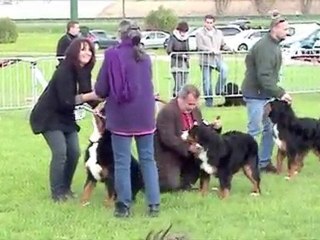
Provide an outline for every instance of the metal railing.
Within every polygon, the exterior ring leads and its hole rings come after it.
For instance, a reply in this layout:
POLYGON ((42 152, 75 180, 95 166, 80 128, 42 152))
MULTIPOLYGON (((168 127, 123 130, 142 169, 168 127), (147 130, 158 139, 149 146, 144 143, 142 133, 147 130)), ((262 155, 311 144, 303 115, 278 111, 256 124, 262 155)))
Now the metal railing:
MULTIPOLYGON (((54 56, 48 57, 30 57, 16 58, 12 57, 8 58, 0 58, 0 110, 29 109, 35 104, 38 98, 45 88, 50 80, 55 70, 59 60, 54 56)), ((153 62, 153 78, 155 91, 159 91, 159 83, 157 78, 158 76, 157 56, 153 54, 150 54, 153 62)), ((93 85, 96 79, 97 74, 103 60, 103 55, 97 55, 97 61, 92 73, 92 79, 93 85)))
MULTIPOLYGON (((242 96, 240 89, 245 73, 245 59, 246 53, 224 53, 219 57, 211 59, 202 52, 175 52, 168 55, 160 55, 151 54, 153 65, 153 76, 155 92, 158 92, 162 99, 168 99, 172 97, 184 83, 190 83, 195 84, 202 91, 202 97, 215 97, 220 94, 227 96, 242 96), (213 64, 211 68, 206 67, 205 61, 212 60, 213 64), (219 74, 215 65, 224 70, 223 74, 219 74), (221 85, 216 83, 220 81, 221 85)), ((58 62, 55 56, 48 57, 0 58, 0 110, 24 109, 28 109, 32 107, 52 76, 58 62)), ((311 61, 307 62, 300 58, 295 59, 291 57, 289 58, 284 58, 279 84, 285 88, 288 93, 305 93, 320 92, 320 86, 318 78, 320 74, 320 69, 318 61, 311 61)), ((96 64, 92 74, 92 81, 94 83, 103 59, 103 55, 98 55, 96 64)), ((306 58, 305 54, 301 57, 306 58)))
MULTIPOLYGON (((241 89, 241 85, 244 78, 246 69, 245 64, 245 60, 246 52, 224 52, 215 56, 207 52, 173 52, 168 57, 169 60, 168 73, 170 79, 168 85, 168 95, 173 96, 183 84, 190 83, 198 86, 202 93, 202 97, 230 96, 242 96, 241 89)), ((280 71, 279 81, 279 85, 285 88, 288 93, 303 93, 320 92, 320 86, 318 78, 320 71, 318 61, 310 61, 306 62, 305 57, 307 56, 303 55, 304 59, 292 57, 283 59, 283 65, 280 71)), ((315 58, 309 56, 310 60, 315 58)))

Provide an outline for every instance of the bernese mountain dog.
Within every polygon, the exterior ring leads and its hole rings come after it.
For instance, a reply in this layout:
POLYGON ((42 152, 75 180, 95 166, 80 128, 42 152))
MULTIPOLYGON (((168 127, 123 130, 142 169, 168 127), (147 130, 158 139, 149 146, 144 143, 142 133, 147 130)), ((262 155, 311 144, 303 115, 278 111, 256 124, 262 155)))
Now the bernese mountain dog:
POLYGON ((201 123, 199 124, 195 124, 188 132, 188 134, 184 134, 183 139, 192 144, 196 144, 199 148, 199 152, 196 157, 201 161, 200 167, 202 170, 200 177, 200 190, 203 195, 207 194, 209 186, 210 175, 215 175, 219 180, 220 185, 219 190, 219 195, 222 199, 228 197, 230 192, 232 178, 235 173, 242 169, 245 175, 253 185, 252 194, 256 196, 261 193, 260 186, 260 174, 258 164, 258 145, 254 138, 251 135, 237 131, 230 131, 223 134, 220 134, 205 123, 201 123))
MULTIPOLYGON (((82 195, 81 202, 84 206, 89 204, 90 199, 93 190, 97 182, 104 182, 107 190, 107 195, 105 201, 105 206, 110 206, 114 201, 116 197, 116 193, 114 187, 114 161, 111 138, 111 132, 106 129, 104 120, 102 115, 93 115, 93 132, 89 140, 89 144, 85 152, 85 157, 84 157, 87 175, 87 177, 84 186, 84 190, 82 195)), ((133 202, 137 194, 143 187, 143 181, 139 163, 132 154, 131 156, 131 163, 130 167, 131 171, 131 180, 132 196, 133 202)))
POLYGON ((245 105, 245 100, 244 102, 243 97, 240 89, 237 83, 230 82, 228 83, 227 83, 224 90, 225 94, 224 98, 225 100, 223 104, 217 106, 222 107, 241 106, 245 105))
POLYGON ((286 177, 287 180, 291 179, 295 174, 301 171, 305 157, 311 149, 319 159, 320 157, 320 121, 317 119, 307 117, 301 118, 296 116, 290 104, 284 101, 276 99, 271 99, 265 106, 265 114, 267 114, 274 125, 273 132, 275 142, 278 148, 277 155, 277 169, 278 173, 282 172, 283 161, 287 156, 288 162, 288 173, 286 177))

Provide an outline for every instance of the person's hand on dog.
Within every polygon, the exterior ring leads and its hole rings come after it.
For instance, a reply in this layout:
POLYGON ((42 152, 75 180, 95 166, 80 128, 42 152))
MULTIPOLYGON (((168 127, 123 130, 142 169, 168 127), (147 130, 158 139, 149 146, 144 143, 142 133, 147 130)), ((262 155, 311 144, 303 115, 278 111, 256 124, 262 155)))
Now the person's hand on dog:
POLYGON ((292 99, 290 95, 287 93, 285 93, 281 98, 281 100, 285 101, 289 104, 293 103, 292 102, 292 99))
POLYGON ((102 112, 103 108, 104 108, 104 104, 100 104, 93 109, 93 114, 98 116, 102 118, 105 118, 102 112))
POLYGON ((199 145, 195 144, 191 144, 189 147, 189 152, 190 152, 194 154, 195 154, 195 155, 200 153, 201 147, 199 145))

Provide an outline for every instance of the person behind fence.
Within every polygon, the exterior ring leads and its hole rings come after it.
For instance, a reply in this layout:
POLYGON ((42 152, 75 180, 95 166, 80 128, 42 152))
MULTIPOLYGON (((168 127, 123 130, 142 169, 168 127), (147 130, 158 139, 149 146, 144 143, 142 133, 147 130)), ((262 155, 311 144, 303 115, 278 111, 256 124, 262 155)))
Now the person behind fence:
POLYGON ((160 194, 157 168, 154 158, 154 148, 155 114, 155 102, 152 78, 152 64, 150 56, 142 49, 140 43, 141 35, 140 30, 137 25, 128 20, 122 20, 119 26, 119 30, 121 41, 119 45, 114 48, 106 50, 104 60, 99 73, 94 92, 88 94, 84 94, 84 99, 91 100, 98 97, 106 98, 105 113, 106 117, 106 126, 112 133, 112 146, 114 154, 115 164, 115 188, 117 195, 114 213, 115 217, 128 217, 130 214, 130 207, 132 200, 130 169, 132 137, 136 142, 138 155, 144 181, 146 194, 148 205, 148 212, 149 216, 158 216, 160 209, 160 194))
POLYGON ((290 102, 292 100, 290 96, 284 89, 277 85, 279 78, 279 73, 282 62, 282 55, 279 43, 287 37, 288 23, 283 17, 280 16, 272 20, 269 33, 256 43, 249 51, 245 59, 245 64, 246 68, 245 77, 243 82, 241 88, 246 105, 248 118, 248 133, 256 138, 259 135, 262 128, 262 135, 259 156, 259 163, 261 170, 268 172, 275 173, 276 169, 271 162, 273 147, 272 123, 268 117, 264 115, 264 106, 270 98, 278 98, 290 102))
POLYGON ((187 53, 189 50, 188 37, 188 33, 189 27, 187 22, 182 21, 178 23, 176 28, 173 32, 169 39, 167 49, 166 49, 168 54, 171 55, 171 70, 173 77, 174 82, 173 86, 173 97, 175 97, 180 90, 183 85, 187 83, 189 70, 189 57, 187 53))
POLYGON ((204 53, 200 53, 200 67, 202 72, 202 76, 203 92, 205 100, 205 104, 209 107, 213 105, 212 78, 212 69, 218 70, 219 74, 218 79, 215 88, 215 94, 220 95, 224 94, 224 88, 226 84, 228 75, 228 69, 225 63, 222 58, 221 50, 230 50, 224 41, 222 31, 214 27, 215 20, 214 16, 210 15, 206 15, 204 19, 204 27, 199 30, 196 34, 196 38, 197 50, 204 53))
MULTIPOLYGON (((173 99, 161 109, 157 117, 156 126, 157 128, 155 136, 155 158, 158 166, 160 186, 161 192, 185 190, 190 190, 199 178, 200 172, 200 166, 198 161, 194 158, 194 154, 199 150, 194 143, 191 145, 182 140, 181 136, 183 132, 192 128, 195 122, 201 123, 202 119, 202 115, 200 110, 197 106, 200 98, 200 92, 194 85, 186 84, 181 89, 177 97, 173 99)), ((214 123, 216 128, 218 129, 222 127, 220 121, 216 120, 214 123)))
POLYGON ((74 20, 67 22, 67 31, 59 40, 57 45, 56 54, 57 59, 58 57, 59 65, 65 55, 67 49, 71 43, 74 38, 78 37, 80 31, 79 22, 77 21, 72 21, 74 20))
MULTIPOLYGON (((34 134, 42 134, 50 149, 52 155, 51 159, 49 175, 52 199, 57 202, 64 201, 71 197, 75 196, 71 189, 72 180, 78 161, 80 154, 78 135, 80 129, 75 120, 74 109, 76 105, 82 103, 80 92, 76 89, 83 83, 78 80, 80 70, 83 71, 91 72, 95 63, 95 54, 94 49, 90 41, 86 39, 77 39, 72 42, 67 51, 65 60, 61 64, 55 71, 45 90, 42 93, 37 102, 32 110, 30 117, 30 124, 34 134)), ((86 87, 90 84, 85 83, 86 87)))

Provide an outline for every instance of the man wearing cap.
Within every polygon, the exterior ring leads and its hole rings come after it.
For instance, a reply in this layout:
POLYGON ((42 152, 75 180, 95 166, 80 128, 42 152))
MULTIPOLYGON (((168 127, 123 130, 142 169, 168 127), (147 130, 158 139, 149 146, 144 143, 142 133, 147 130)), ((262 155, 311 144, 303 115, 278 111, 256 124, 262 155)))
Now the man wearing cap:
POLYGON ((256 138, 262 130, 262 134, 261 143, 259 149, 259 163, 260 169, 267 172, 276 173, 276 169, 272 164, 271 159, 273 147, 272 124, 269 118, 264 115, 264 106, 269 99, 274 98, 278 98, 286 101, 290 103, 292 101, 291 97, 284 89, 277 85, 279 78, 279 73, 282 62, 282 56, 280 46, 280 42, 286 38, 288 29, 288 22, 282 16, 278 16, 272 19, 269 33, 255 44, 248 53, 245 59, 246 70, 244 80, 241 87, 244 99, 246 103, 248 119, 248 133, 256 138))

